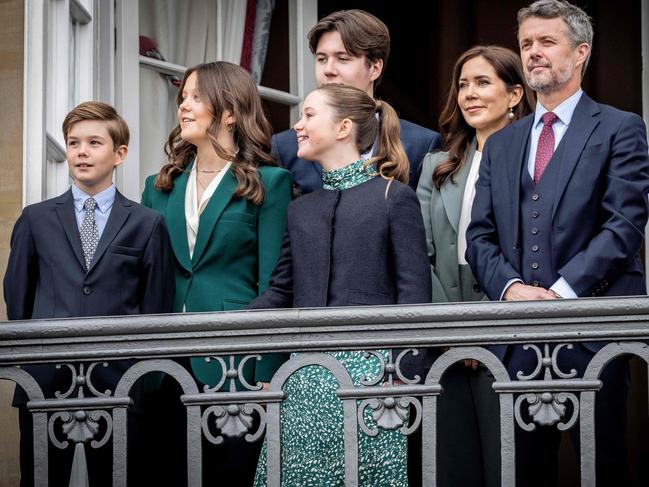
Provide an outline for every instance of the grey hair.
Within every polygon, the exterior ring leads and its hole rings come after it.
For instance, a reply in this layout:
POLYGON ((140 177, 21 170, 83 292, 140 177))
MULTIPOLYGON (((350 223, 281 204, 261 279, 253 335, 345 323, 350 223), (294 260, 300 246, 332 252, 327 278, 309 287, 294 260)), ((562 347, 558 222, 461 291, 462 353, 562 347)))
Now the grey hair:
POLYGON ((527 7, 520 9, 517 16, 518 29, 523 22, 531 17, 538 17, 546 19, 562 18, 568 27, 568 35, 574 47, 584 43, 588 44, 591 48, 582 67, 582 76, 584 75, 591 56, 593 41, 593 31, 591 19, 584 10, 566 1, 556 0, 538 0, 527 7))

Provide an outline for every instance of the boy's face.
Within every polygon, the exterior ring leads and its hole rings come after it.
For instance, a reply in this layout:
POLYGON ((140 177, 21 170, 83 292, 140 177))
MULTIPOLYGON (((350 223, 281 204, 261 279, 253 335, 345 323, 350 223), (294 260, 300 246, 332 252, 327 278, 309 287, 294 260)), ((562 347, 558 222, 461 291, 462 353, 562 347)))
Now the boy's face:
POLYGON ((127 146, 123 145, 115 148, 107 127, 107 122, 91 120, 85 120, 72 125, 67 134, 66 151, 69 169, 77 187, 89 195, 92 196, 108 188, 112 183, 112 177, 114 168, 121 164, 125 158, 128 151, 127 146))
POLYGON ((362 90, 373 96, 374 90, 374 81, 380 76, 384 63, 380 59, 368 64, 366 56, 354 56, 346 50, 339 31, 331 31, 323 33, 318 42, 315 55, 316 60, 315 67, 315 76, 317 85, 322 86, 328 84, 341 84, 353 86, 362 90))

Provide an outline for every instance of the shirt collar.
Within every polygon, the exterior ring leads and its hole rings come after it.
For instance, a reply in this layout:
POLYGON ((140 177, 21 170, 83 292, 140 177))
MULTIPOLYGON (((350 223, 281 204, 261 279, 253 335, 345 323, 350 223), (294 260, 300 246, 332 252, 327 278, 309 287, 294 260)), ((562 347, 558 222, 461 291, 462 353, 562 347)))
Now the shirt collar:
MULTIPOLYGON (((116 193, 116 189, 114 184, 111 184, 111 186, 97 194, 93 197, 97 204, 97 209, 102 213, 106 213, 113 205, 116 193)), ((81 212, 83 209, 86 199, 91 197, 79 188, 73 183, 71 187, 73 201, 76 211, 81 212)))
MULTIPOLYGON (((569 125, 575 109, 581 97, 583 91, 580 87, 575 93, 565 100, 552 111, 565 126, 569 125)), ((541 119, 542 115, 549 111, 539 102, 537 102, 533 127, 537 127, 541 119)))

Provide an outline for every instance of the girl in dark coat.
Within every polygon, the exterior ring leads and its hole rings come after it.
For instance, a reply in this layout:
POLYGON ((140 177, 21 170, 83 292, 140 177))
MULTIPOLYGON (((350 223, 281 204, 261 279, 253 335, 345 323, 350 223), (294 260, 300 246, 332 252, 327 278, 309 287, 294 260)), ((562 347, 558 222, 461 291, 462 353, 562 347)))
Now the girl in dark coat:
MULTIPOLYGON (((322 164, 324 188, 299 198, 289 205, 287 227, 279 260, 266 291, 250 304, 254 308, 312 307, 422 303, 431 301, 431 285, 424 230, 417 196, 407 185, 408 162, 399 139, 399 126, 397 114, 387 103, 375 100, 359 89, 338 85, 327 85, 311 93, 304 101, 302 119, 294 126, 298 139, 298 156, 322 164), (364 154, 371 154, 374 144, 378 144, 377 156, 366 160, 364 154)), ((336 395, 337 381, 325 368, 310 366, 297 371, 286 384, 287 398, 282 407, 282 486, 313 485, 344 486, 344 453, 341 403, 336 395)), ((381 431, 377 437, 370 437, 359 431, 359 486, 407 486, 407 439, 397 431, 381 431)), ((372 378, 381 372, 377 358, 366 358, 363 352, 332 353, 347 369, 356 385, 364 378, 372 378)), ((266 485, 265 457, 263 453, 254 485, 266 485)), ((413 372, 417 365, 410 363, 411 370, 405 370, 406 375, 413 372)), ((378 351, 387 359, 387 351, 378 351)))

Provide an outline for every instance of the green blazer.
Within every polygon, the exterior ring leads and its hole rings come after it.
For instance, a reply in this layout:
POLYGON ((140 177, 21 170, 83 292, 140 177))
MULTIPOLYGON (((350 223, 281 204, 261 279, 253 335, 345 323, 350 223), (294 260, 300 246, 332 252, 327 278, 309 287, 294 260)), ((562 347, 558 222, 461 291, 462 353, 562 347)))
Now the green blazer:
MULTIPOLYGON (((265 199, 261 205, 256 205, 243 198, 232 198, 238 184, 235 176, 228 170, 200 217, 198 233, 192 258, 190 260, 186 229, 185 208, 185 193, 191 163, 188 170, 175 178, 171 191, 161 191, 154 188, 155 176, 147 177, 141 203, 160 212, 165 218, 176 260, 176 292, 173 307, 174 312, 192 312, 234 310, 243 308, 266 289, 277 260, 286 223, 286 211, 291 199, 291 177, 289 171, 276 167, 262 167, 258 168, 265 190, 265 199)), ((254 378, 267 381, 279 365, 277 357, 269 355, 255 365, 251 359, 247 364, 246 377, 249 382, 254 378)), ((213 386, 221 379, 221 367, 216 363, 192 358, 192 367, 197 377, 205 383, 213 386)))
MULTIPOLYGON (((433 187, 432 176, 434 169, 448 158, 448 152, 428 153, 422 162, 422 171, 417 190, 426 231, 427 245, 431 268, 433 295, 432 302, 448 302, 475 301, 485 299, 468 265, 459 265, 457 255, 458 227, 461 214, 462 202, 469 171, 471 165, 466 163, 455 177, 455 183, 448 178, 440 189, 433 187)), ((467 161, 472 161, 476 148, 475 140, 467 154, 467 161)))

